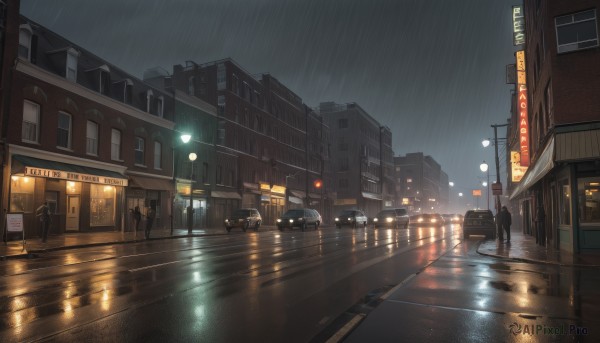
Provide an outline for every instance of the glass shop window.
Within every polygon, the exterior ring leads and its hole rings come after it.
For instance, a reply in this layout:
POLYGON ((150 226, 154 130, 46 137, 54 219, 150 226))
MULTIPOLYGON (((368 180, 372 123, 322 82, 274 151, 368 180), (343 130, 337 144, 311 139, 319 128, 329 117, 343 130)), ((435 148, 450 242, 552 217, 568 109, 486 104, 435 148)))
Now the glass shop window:
POLYGON ((559 210, 560 224, 565 225, 571 225, 571 210, 570 191, 570 187, 568 182, 569 181, 565 180, 560 183, 560 205, 559 203, 560 208, 559 210))
POLYGON ((583 178, 578 180, 578 187, 580 218, 580 223, 600 223, 600 177, 593 178, 583 178))
POLYGON ((34 202, 33 204, 34 198, 35 178, 30 177, 12 176, 11 179, 10 211, 11 212, 18 212, 33 213, 35 208, 34 202))
POLYGON ((114 186, 110 186, 95 184, 90 184, 90 226, 114 226, 115 222, 115 204, 116 190, 114 186))

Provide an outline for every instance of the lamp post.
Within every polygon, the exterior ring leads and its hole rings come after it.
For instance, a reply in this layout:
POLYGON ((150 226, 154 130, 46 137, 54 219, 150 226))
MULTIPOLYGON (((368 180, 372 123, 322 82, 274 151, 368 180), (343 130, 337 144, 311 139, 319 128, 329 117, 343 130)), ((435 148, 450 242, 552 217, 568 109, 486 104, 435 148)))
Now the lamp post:
POLYGON ((487 183, 486 181, 484 185, 486 188, 487 208, 489 211, 489 168, 488 164, 484 161, 483 162, 480 166, 480 170, 483 172, 486 172, 487 176, 487 183))
MULTIPOLYGON (((174 205, 177 194, 177 189, 175 189, 171 203, 170 227, 170 232, 171 236, 173 235, 173 231, 174 225, 173 226, 174 214, 174 205)), ((173 157, 172 155, 173 167, 172 169, 173 173, 173 180, 176 187, 176 180, 178 175, 176 167, 177 167, 175 156, 178 156, 179 154, 176 155, 177 151, 174 146, 173 149, 173 157)), ((188 143, 191 139, 191 135, 186 133, 180 134, 180 138, 184 144, 188 143)))
POLYGON ((192 233, 194 215, 193 200, 193 169, 194 161, 195 161, 197 157, 196 153, 191 152, 188 156, 191 164, 190 186, 190 199, 189 197, 190 202, 187 213, 188 217, 188 234, 192 233))

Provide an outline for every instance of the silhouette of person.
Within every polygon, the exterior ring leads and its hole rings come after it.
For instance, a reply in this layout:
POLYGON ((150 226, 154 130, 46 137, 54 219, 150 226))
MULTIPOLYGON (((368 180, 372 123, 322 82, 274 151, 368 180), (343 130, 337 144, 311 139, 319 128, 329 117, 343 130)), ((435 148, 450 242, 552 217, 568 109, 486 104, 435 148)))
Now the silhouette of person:
POLYGON ((39 217, 42 228, 42 242, 46 243, 49 230, 50 218, 50 212, 47 201, 42 204, 36 210, 36 217, 39 217))
POLYGON ((145 238, 148 239, 150 238, 150 231, 152 227, 155 216, 155 210, 150 207, 149 207, 147 211, 146 217, 147 217, 145 234, 145 238))
POLYGON ((500 224, 505 231, 506 233, 507 239, 507 243, 509 243, 511 238, 510 231, 510 227, 512 223, 512 216, 510 212, 508 210, 506 206, 502 206, 500 214, 500 224))
POLYGON ((141 214, 139 206, 135 206, 133 213, 133 215, 135 226, 135 231, 137 232, 139 228, 139 222, 140 224, 142 214, 141 214))

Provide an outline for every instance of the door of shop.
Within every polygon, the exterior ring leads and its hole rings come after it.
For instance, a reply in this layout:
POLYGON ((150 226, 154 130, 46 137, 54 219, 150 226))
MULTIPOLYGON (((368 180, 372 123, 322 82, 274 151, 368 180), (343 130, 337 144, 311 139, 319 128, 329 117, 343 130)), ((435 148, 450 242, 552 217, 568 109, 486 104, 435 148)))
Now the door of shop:
POLYGON ((79 231, 79 227, 80 205, 80 196, 67 195, 67 205, 66 224, 65 231, 79 231))

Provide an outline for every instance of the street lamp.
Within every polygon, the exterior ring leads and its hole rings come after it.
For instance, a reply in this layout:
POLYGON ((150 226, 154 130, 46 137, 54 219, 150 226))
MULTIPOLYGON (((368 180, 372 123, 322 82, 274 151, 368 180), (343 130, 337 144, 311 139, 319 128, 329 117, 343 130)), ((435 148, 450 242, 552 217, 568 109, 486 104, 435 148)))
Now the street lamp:
POLYGON ((484 148, 488 147, 490 144, 490 140, 488 139, 486 139, 482 141, 482 144, 484 148))
POLYGON ((486 172, 487 176, 487 183, 486 181, 484 185, 486 188, 487 208, 489 211, 489 186, 488 188, 489 180, 489 168, 488 164, 484 161, 483 162, 480 166, 480 170, 483 172, 486 172))
MULTIPOLYGON (((194 217, 193 198, 193 168, 194 162, 197 158, 197 157, 196 153, 191 152, 188 157, 191 163, 190 187, 190 203, 188 209, 188 234, 192 234, 193 221, 194 217)), ((183 140, 183 135, 182 138, 183 140)), ((188 140, 189 142, 189 137, 188 140)))
MULTIPOLYGON (((176 156, 179 156, 179 151, 175 148, 181 144, 174 143, 172 148, 173 152, 172 161, 173 161, 173 165, 172 169, 173 173, 173 181, 176 187, 176 185, 178 174, 178 163, 176 163, 176 156)), ((171 202, 170 227, 170 233, 172 237, 173 232, 174 224, 173 226, 174 214, 174 204, 176 200, 177 196, 177 187, 173 194, 171 202)), ((180 136, 181 141, 185 144, 189 142, 192 136, 186 133, 182 133, 180 136)))
POLYGON ((449 186, 452 187, 454 186, 454 182, 449 182, 449 186))

